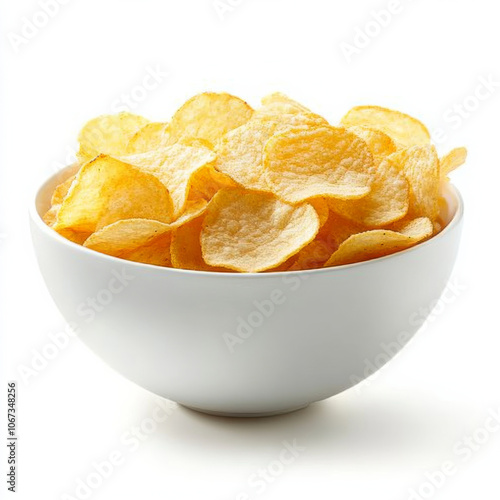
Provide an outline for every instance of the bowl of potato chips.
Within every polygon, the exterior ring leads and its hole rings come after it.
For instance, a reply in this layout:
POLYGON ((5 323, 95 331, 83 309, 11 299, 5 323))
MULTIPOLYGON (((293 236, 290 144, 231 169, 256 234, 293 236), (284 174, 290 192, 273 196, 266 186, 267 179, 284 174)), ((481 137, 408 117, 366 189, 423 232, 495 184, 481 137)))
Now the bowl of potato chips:
POLYGON ((355 106, 336 125, 279 92, 266 96, 258 109, 230 94, 208 92, 193 97, 180 107, 169 122, 154 122, 130 113, 100 116, 86 123, 79 136, 78 161, 49 178, 38 191, 31 213, 32 236, 40 269, 55 303, 83 341, 114 369, 150 391, 197 410, 226 415, 269 415, 290 411, 331 396, 357 384, 374 371, 366 369, 392 357, 409 341, 426 317, 414 318, 437 301, 452 271, 460 240, 464 204, 447 176, 465 161, 466 149, 456 148, 440 158, 425 126, 409 115, 377 106, 355 106))

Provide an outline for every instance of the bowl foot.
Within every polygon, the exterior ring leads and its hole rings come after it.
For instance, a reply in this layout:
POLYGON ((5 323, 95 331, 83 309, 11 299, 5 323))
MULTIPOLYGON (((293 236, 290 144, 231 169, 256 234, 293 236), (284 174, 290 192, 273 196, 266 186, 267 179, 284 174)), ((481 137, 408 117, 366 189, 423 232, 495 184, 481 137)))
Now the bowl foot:
POLYGON ((180 405, 188 409, 198 412, 216 416, 227 417, 249 418, 256 417, 264 417, 275 416, 285 414, 303 409, 309 406, 309 402, 307 404, 296 407, 275 411, 265 412, 248 412, 243 413, 237 412, 211 411, 213 410, 204 409, 182 404, 180 405))

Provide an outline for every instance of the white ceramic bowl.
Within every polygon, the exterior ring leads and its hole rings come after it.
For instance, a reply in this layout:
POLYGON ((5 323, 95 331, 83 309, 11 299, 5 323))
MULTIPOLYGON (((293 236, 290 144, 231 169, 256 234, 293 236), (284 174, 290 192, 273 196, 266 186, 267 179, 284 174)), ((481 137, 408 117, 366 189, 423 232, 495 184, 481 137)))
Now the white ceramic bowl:
POLYGON ((40 216, 48 207, 52 188, 71 174, 71 169, 66 169, 48 180, 38 191, 31 213, 32 236, 39 265, 50 293, 65 319, 78 325, 80 338, 111 367, 141 386, 159 395, 203 412, 243 416, 283 413, 332 396, 354 385, 371 373, 367 366, 376 367, 394 355, 414 334, 423 320, 419 313, 437 301, 450 276, 459 244, 463 214, 462 201, 457 191, 450 185, 445 193, 448 205, 444 218, 449 223, 442 232, 428 241, 400 253, 362 263, 317 270, 282 273, 246 274, 200 272, 159 267, 126 261, 90 250, 64 239, 44 224, 40 216))

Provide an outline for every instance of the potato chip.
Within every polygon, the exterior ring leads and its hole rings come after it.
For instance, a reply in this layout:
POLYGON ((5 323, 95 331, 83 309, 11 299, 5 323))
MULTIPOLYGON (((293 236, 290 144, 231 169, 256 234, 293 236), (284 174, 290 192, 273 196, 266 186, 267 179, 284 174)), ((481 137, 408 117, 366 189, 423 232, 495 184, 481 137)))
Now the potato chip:
POLYGON ((353 126, 348 129, 366 142, 371 153, 376 160, 380 161, 387 156, 397 151, 396 143, 385 133, 379 130, 361 126, 353 126))
POLYGON ((408 216, 412 218, 421 217, 429 217, 432 221, 437 217, 439 210, 438 202, 439 198, 440 175, 439 170, 439 162, 436 151, 434 146, 416 146, 398 151, 388 157, 405 175, 409 183, 410 191, 410 200, 408 216))
POLYGON ((298 253, 295 262, 286 270, 292 271, 312 269, 322 268, 326 262, 330 257, 332 253, 329 245, 324 241, 315 239, 300 251, 298 253))
POLYGON ((328 220, 318 234, 317 238, 327 243, 332 252, 337 249, 345 240, 354 234, 367 231, 367 227, 339 215, 334 212, 330 211, 330 215, 328 220))
POLYGON ((299 112, 312 113, 312 111, 306 107, 284 94, 280 92, 274 92, 262 98, 261 102, 263 106, 267 106, 277 104, 282 104, 289 105, 294 108, 298 110, 299 112))
POLYGON ((265 145, 269 139, 276 131, 279 125, 275 120, 252 120, 225 135, 220 141, 216 148, 217 156, 215 168, 226 175, 245 188, 266 191, 270 190, 264 177, 263 152, 265 145))
POLYGON ((429 144, 431 139, 428 130, 421 122, 410 116, 401 112, 377 106, 358 106, 353 108, 342 118, 341 123, 344 127, 362 126, 382 131, 403 147, 409 147, 417 145, 425 145, 429 144))
POLYGON ((380 227, 401 219, 407 214, 409 207, 409 185, 404 174, 388 159, 383 159, 375 168, 374 178, 370 193, 362 199, 354 200, 329 199, 329 205, 331 210, 345 217, 368 227, 380 227))
POLYGON ((321 228, 327 221, 329 216, 329 207, 328 203, 326 199, 322 197, 313 198, 308 201, 313 206, 317 213, 319 218, 321 228))
POLYGON ((460 147, 454 149, 449 152, 439 160, 440 168, 440 176, 443 178, 447 176, 450 172, 456 169, 466 162, 467 155, 467 151, 465 147, 460 147))
POLYGON ((237 97, 224 93, 207 92, 195 96, 182 105, 174 115, 169 126, 170 139, 168 144, 173 144, 183 137, 190 137, 204 139, 214 144, 224 135, 231 130, 247 122, 253 114, 253 109, 244 101, 237 97))
POLYGON ((171 232, 168 232, 161 235, 151 241, 145 245, 134 249, 121 255, 121 258, 132 261, 147 264, 168 267, 172 267, 170 254, 171 236, 171 232))
POLYGON ((237 184, 227 175, 215 169, 213 165, 208 165, 194 172, 191 178, 191 185, 188 197, 188 200, 204 199, 209 202, 220 189, 231 187, 237 187, 237 184))
POLYGON ((274 134, 281 133, 294 128, 302 128, 324 124, 324 119, 321 123, 312 115, 298 113, 281 115, 277 114, 270 115, 265 119, 253 119, 242 126, 226 134, 218 143, 216 149, 217 155, 216 168, 230 177, 237 183, 245 188, 263 191, 269 191, 270 189, 265 178, 263 160, 264 149, 268 141, 274 134))
POLYGON ((68 192, 77 174, 71 176, 65 181, 57 186, 52 194, 51 203, 53 206, 56 205, 61 204, 68 192))
POLYGON ((136 219, 123 219, 106 226, 91 235, 84 244, 85 247, 110 255, 119 257, 125 253, 151 243, 157 237, 172 230, 169 225, 155 220, 134 218, 136 219))
POLYGON ((313 207, 307 203, 293 206, 281 201, 271 194, 247 191, 243 189, 223 189, 215 196, 208 207, 201 235, 202 258, 210 265, 224 267, 243 272, 257 272, 276 267, 310 242, 319 231, 319 218, 313 207))
POLYGON ((173 217, 177 218, 185 208, 193 174, 201 168, 214 161, 215 155, 212 151, 206 148, 192 147, 178 144, 144 153, 119 158, 120 160, 141 170, 155 175, 169 191, 173 204, 173 217))
POLYGON ((82 164, 94 158, 100 154, 113 155, 122 155, 126 154, 127 144, 137 131, 150 121, 140 116, 125 112, 113 115, 103 115, 91 120, 84 126, 79 135, 80 148, 77 154, 78 161, 82 164))
POLYGON ((326 267, 350 264, 384 256, 403 250, 412 246, 432 235, 433 227, 431 220, 427 218, 423 217, 414 220, 402 227, 399 232, 383 229, 372 230, 355 234, 346 239, 332 255, 326 263, 326 267))
POLYGON ((208 203, 204 200, 199 200, 189 204, 184 214, 175 221, 169 224, 163 223, 155 220, 140 218, 123 219, 106 226, 92 234, 85 242, 84 246, 101 252, 110 255, 120 257, 130 251, 147 245, 162 234, 170 232, 202 214, 205 210, 208 203))
POLYGON ((60 204, 55 204, 50 207, 48 211, 42 216, 43 220, 47 225, 52 227, 56 222, 57 220, 57 215, 60 208, 60 204))
POLYGON ((171 254, 171 258, 173 267, 192 270, 219 272, 229 272, 229 270, 221 267, 216 267, 208 265, 203 259, 200 239, 204 217, 198 217, 183 225, 177 229, 172 233, 171 254))
POLYGON ((90 232, 74 231, 76 230, 68 229, 61 229, 63 230, 58 230, 58 233, 65 238, 71 241, 80 245, 82 245, 88 238, 91 234, 90 232))
POLYGON ((354 199, 361 198, 369 193, 373 174, 373 158, 365 142, 352 133, 342 128, 328 127, 305 129, 294 129, 270 138, 265 148, 264 163, 266 179, 271 191, 284 201, 295 203, 317 196, 332 197, 344 199, 354 199))
POLYGON ((93 232, 120 219, 135 218, 146 218, 168 223, 172 220, 172 214, 173 210, 171 198, 162 183, 154 176, 143 172, 125 163, 107 156, 102 155, 84 165, 77 174, 71 189, 68 193, 61 205, 54 228, 58 231, 68 228, 80 232, 93 232))
POLYGON ((166 146, 169 136, 167 130, 168 124, 157 122, 151 122, 140 128, 129 140, 125 151, 121 154, 128 155, 137 154, 161 148, 166 146))

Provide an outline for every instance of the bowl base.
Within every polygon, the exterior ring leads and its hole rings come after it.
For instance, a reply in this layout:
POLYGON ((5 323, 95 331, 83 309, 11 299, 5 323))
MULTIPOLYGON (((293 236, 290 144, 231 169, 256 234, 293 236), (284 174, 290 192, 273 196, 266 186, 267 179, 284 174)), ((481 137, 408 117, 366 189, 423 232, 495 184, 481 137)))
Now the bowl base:
POLYGON ((254 412, 256 413, 248 412, 242 413, 238 412, 234 412, 214 411, 181 404, 181 406, 194 411, 210 415, 225 417, 249 418, 256 417, 267 417, 281 415, 300 410, 305 408, 309 406, 309 402, 307 404, 296 407, 275 411, 265 412, 254 412))

